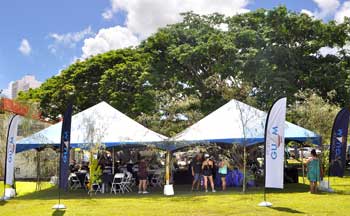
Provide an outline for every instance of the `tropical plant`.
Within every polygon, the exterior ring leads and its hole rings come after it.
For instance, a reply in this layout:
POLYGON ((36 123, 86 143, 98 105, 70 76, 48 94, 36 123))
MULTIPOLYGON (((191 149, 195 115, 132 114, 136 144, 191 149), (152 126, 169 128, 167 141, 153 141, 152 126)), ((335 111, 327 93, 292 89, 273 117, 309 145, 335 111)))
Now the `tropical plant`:
POLYGON ((101 177, 102 175, 102 170, 100 166, 98 164, 98 159, 92 158, 90 160, 90 184, 100 184, 102 181, 101 177))

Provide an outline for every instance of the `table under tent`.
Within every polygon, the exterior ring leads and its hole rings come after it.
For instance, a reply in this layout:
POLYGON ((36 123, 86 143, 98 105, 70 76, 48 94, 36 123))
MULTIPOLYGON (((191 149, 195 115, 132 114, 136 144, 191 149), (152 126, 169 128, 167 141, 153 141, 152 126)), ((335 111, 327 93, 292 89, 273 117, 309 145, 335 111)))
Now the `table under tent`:
MULTIPOLYGON (((105 102, 102 102, 72 116, 71 133, 71 142, 70 147, 74 149, 78 148, 88 150, 92 148, 107 149, 112 152, 112 159, 113 159, 111 175, 115 174, 114 148, 156 148, 166 150, 166 143, 167 137, 148 129, 114 108, 105 102)), ((17 141, 16 153, 32 149, 37 149, 50 148, 59 149, 61 133, 62 121, 21 140, 17 141)))
MULTIPOLYGON (((172 151, 176 151, 193 146, 202 145, 204 147, 214 143, 224 146, 231 146, 240 145, 244 147, 256 147, 260 144, 261 147, 264 142, 264 136, 267 113, 248 105, 233 99, 196 123, 186 129, 169 140, 172 144, 168 146, 172 151)), ((285 139, 286 143, 290 141, 301 143, 307 142, 314 145, 321 145, 321 137, 316 133, 299 126, 286 121, 285 126, 285 139)), ((191 173, 182 174, 182 178, 187 179, 186 183, 190 183, 191 173)), ((231 179, 227 179, 227 182, 232 182, 232 184, 237 184, 231 179)), ((230 178, 234 178, 232 174, 230 178)), ((220 181, 218 178, 216 182, 220 181)))

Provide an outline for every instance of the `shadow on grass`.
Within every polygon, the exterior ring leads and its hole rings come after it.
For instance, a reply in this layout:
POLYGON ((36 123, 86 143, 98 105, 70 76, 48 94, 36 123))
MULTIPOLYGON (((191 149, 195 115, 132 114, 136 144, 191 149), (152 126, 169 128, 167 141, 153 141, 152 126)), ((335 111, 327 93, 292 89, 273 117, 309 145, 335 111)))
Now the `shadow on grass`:
MULTIPOLYGON (((136 198, 141 199, 162 199, 167 198, 163 194, 163 188, 150 188, 150 194, 144 195, 137 194, 136 188, 133 192, 123 194, 119 194, 115 195, 110 193, 100 194, 89 196, 85 190, 79 190, 64 192, 63 190, 61 193, 61 198, 66 200, 75 199, 121 199, 132 199, 136 198)), ((205 199, 206 196, 223 196, 235 194, 235 195, 256 194, 263 194, 263 187, 256 187, 248 188, 246 193, 242 193, 242 188, 229 188, 227 191, 223 192, 219 188, 218 192, 214 193, 210 192, 206 193, 202 191, 196 192, 190 192, 191 185, 175 185, 174 188, 175 192, 175 196, 170 196, 169 199, 172 199, 172 201, 181 201, 182 199, 193 200, 205 199)), ((36 199, 41 200, 53 200, 58 199, 58 191, 57 187, 53 187, 47 189, 19 196, 15 199, 22 200, 32 200, 36 199)), ((309 186, 304 184, 287 184, 284 190, 276 189, 267 189, 267 193, 278 193, 283 194, 300 193, 304 193, 309 191, 309 186)), ((346 192, 339 192, 339 194, 347 195, 346 192)), ((319 194, 321 195, 328 194, 324 192, 319 194)), ((338 192, 334 193, 338 195, 338 192)), ((3 205, 0 201, 0 205, 3 205)))
POLYGON ((7 202, 3 200, 1 201, 0 202, 0 206, 4 206, 6 203, 7 202))
POLYGON ((277 211, 289 213, 299 214, 303 214, 305 213, 297 210, 296 210, 286 207, 270 207, 268 208, 273 209, 277 211))
POLYGON ((52 214, 52 216, 63 216, 65 214, 65 210, 60 210, 56 209, 52 214))

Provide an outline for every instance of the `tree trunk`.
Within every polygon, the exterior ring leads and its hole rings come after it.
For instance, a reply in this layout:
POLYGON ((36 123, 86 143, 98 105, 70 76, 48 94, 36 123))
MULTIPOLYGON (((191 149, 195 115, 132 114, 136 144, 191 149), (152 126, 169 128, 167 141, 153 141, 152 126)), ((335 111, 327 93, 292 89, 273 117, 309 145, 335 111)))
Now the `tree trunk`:
POLYGON ((246 147, 244 144, 244 149, 243 164, 243 193, 247 192, 246 191, 246 183, 247 185, 246 180, 246 164, 247 160, 246 147))
POLYGON ((305 171, 304 162, 304 158, 303 151, 301 151, 301 158, 302 172, 303 180, 303 184, 305 184, 305 171))
POLYGON ((41 172, 39 171, 41 171, 40 167, 41 169, 40 161, 41 163, 40 152, 38 149, 37 154, 37 176, 36 187, 36 191, 40 191, 41 189, 41 172))

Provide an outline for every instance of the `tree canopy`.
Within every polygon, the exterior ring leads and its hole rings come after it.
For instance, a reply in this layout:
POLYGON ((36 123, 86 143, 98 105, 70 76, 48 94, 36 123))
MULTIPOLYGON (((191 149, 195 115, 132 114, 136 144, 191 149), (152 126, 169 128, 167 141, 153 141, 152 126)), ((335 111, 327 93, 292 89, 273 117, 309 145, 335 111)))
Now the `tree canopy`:
MULTIPOLYGON (((68 101, 73 100, 75 112, 81 111, 103 100, 151 129, 169 136, 175 134, 233 98, 247 103, 266 111, 278 97, 287 96, 290 106, 301 100, 297 92, 311 90, 317 94, 325 101, 336 106, 350 105, 350 55, 346 45, 350 40, 350 22, 347 18, 341 25, 331 21, 327 23, 302 14, 289 11, 284 6, 269 10, 261 9, 251 12, 227 17, 220 14, 198 15, 191 12, 184 13, 182 22, 164 27, 135 47, 109 51, 72 64, 58 75, 49 79, 39 88, 20 94, 19 99, 39 102, 43 115, 51 119, 57 119, 59 114, 63 113, 68 101), (338 48, 337 54, 322 55, 321 48, 338 48)), ((296 123, 298 119, 290 119, 296 123)))

